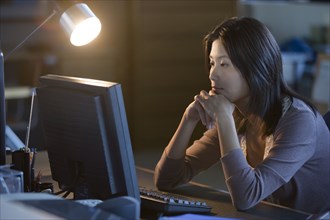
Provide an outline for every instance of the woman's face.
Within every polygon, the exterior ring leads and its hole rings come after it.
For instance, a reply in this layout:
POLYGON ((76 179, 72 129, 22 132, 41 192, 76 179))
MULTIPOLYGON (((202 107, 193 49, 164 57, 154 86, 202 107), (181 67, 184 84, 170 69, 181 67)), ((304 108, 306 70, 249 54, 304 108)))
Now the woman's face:
POLYGON ((221 94, 227 98, 230 102, 237 104, 241 102, 247 103, 249 92, 249 88, 246 81, 242 76, 238 69, 234 66, 229 58, 227 53, 220 39, 213 41, 209 57, 210 61, 210 69, 209 78, 211 82, 211 86, 213 91, 217 94, 221 94))

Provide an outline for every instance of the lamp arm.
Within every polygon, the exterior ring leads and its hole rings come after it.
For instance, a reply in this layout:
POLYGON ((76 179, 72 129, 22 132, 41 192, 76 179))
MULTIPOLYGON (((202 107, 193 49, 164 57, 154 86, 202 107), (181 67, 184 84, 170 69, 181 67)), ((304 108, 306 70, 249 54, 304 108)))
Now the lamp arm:
POLYGON ((60 11, 59 10, 55 10, 55 8, 52 13, 53 14, 51 14, 37 27, 23 40, 12 50, 4 57, 4 61, 6 61, 11 54, 12 54, 24 44, 32 35, 36 32, 46 23, 56 14, 60 11))
POLYGON ((26 37, 12 50, 5 56, 3 54, 0 48, 0 165, 2 165, 6 164, 6 153, 5 138, 6 118, 5 95, 5 91, 4 93, 5 88, 4 75, 4 61, 6 61, 10 56, 12 54, 18 49, 36 32, 46 23, 56 14, 60 11, 61 11, 59 8, 53 10, 52 14, 51 14, 38 26, 26 37))

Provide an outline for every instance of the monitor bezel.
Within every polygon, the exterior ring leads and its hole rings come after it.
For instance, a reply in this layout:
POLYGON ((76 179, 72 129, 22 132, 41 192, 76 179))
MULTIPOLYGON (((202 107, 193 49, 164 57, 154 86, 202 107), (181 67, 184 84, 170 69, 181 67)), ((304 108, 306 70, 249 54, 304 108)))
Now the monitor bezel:
MULTIPOLYGON (((118 146, 115 146, 115 150, 110 147, 112 146, 105 146, 104 152, 110 155, 106 155, 105 160, 113 157, 112 153, 117 150, 116 158, 118 155, 121 159, 115 160, 116 164, 110 165, 116 167, 116 171, 107 165, 108 177, 110 182, 114 181, 115 187, 119 184, 125 184, 124 191, 118 192, 117 188, 113 194, 113 184, 110 190, 113 195, 116 196, 130 196, 135 198, 140 202, 140 197, 133 153, 128 126, 121 85, 117 83, 99 80, 69 76, 55 75, 44 75, 40 79, 40 85, 36 90, 40 112, 41 120, 42 125, 44 106, 51 100, 42 100, 40 96, 42 92, 46 91, 50 89, 61 91, 67 90, 76 92, 80 94, 87 93, 94 96, 99 97, 102 104, 102 112, 106 115, 101 115, 101 122, 105 124, 108 129, 110 127, 115 128, 114 135, 112 132, 112 137, 117 139, 111 143, 117 142, 118 146), (123 181, 123 178, 125 183, 118 183, 115 181, 123 181), (121 177, 118 177, 118 173, 115 172, 120 172, 121 177), (115 119, 111 121, 108 119, 110 118, 115 119), (112 116, 106 114, 114 114, 112 116)), ((48 143, 47 142, 47 133, 44 131, 46 147, 45 147, 48 151, 52 173, 56 171, 56 165, 52 164, 53 159, 52 150, 48 149, 55 147, 48 143)), ((106 129, 101 132, 103 138, 109 139, 109 131, 106 129)), ((77 199, 81 199, 80 197, 76 197, 77 199)), ((109 198, 101 198, 105 200, 109 198)))

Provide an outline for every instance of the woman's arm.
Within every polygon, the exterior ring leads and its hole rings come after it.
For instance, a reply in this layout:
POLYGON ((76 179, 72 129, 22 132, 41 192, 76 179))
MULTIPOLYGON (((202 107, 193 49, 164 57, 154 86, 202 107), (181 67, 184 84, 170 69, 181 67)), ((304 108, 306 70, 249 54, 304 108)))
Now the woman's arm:
POLYGON ((236 130, 235 122, 233 116, 233 112, 235 108, 234 104, 232 103, 222 95, 217 95, 210 92, 210 94, 205 91, 201 91, 200 95, 195 98, 203 107, 205 111, 212 120, 216 122, 216 125, 218 132, 220 151, 221 149, 221 155, 225 155, 231 151, 236 149, 240 149, 239 141, 236 130))
POLYGON ((190 140, 190 138, 195 127, 197 122, 187 120, 186 116, 184 115, 176 131, 162 155, 162 156, 155 169, 154 181, 156 186, 160 189, 170 190, 176 186, 189 181, 190 179, 190 172, 186 172, 186 167, 184 163, 184 159, 186 154, 186 150, 190 140))
MULTIPOLYGON (((274 142, 273 147, 269 152, 268 157, 253 169, 248 163, 244 155, 237 142, 237 137, 234 133, 235 126, 231 114, 231 107, 221 95, 211 96, 203 92, 197 99, 209 115, 216 120, 221 152, 223 156, 221 160, 227 185, 234 205, 237 209, 242 210, 248 209, 254 206, 273 193, 282 186, 288 183, 285 192, 281 192, 288 199, 294 200, 297 192, 303 189, 291 189, 290 180, 292 180, 297 172, 304 174, 309 172, 313 163, 309 164, 305 169, 304 164, 311 158, 314 153, 316 145, 316 118, 313 112, 306 107, 297 106, 293 105, 281 118, 274 133, 274 142)), ((303 185, 300 181, 299 183, 294 183, 295 187, 303 185)), ((305 177, 304 181, 309 178, 305 177)))
MULTIPOLYGON (((295 112, 291 109, 281 120, 274 134, 274 144, 267 157, 264 161, 255 167, 254 169, 249 166, 241 150, 234 150, 223 157, 221 159, 227 186, 230 192, 234 206, 238 209, 243 210, 251 208, 273 193, 282 186, 290 181, 299 170, 304 170, 303 166, 313 155, 315 148, 315 120, 313 113, 301 112, 295 112)), ((295 196, 295 191, 286 191, 287 199, 293 199, 292 196, 295 196)), ((295 189, 298 191, 301 189, 295 189)))
POLYGON ((188 182, 195 176, 199 173, 207 169, 216 163, 220 161, 219 141, 217 135, 217 128, 213 128, 206 131, 200 139, 194 141, 191 146, 188 147, 183 157, 178 159, 172 159, 167 156, 166 151, 164 151, 162 156, 157 165, 155 169, 155 173, 154 178, 156 186, 161 189, 167 189, 167 190, 175 188, 175 187, 188 182))
POLYGON ((189 114, 184 114, 178 127, 175 133, 171 139, 165 150, 167 156, 172 159, 179 159, 184 157, 187 148, 192 134, 197 124, 198 120, 190 120, 187 115, 189 114))
POLYGON ((193 176, 197 174, 200 170, 204 169, 220 159, 220 154, 217 152, 218 146, 214 147, 214 143, 218 145, 218 140, 214 140, 214 136, 217 136, 215 131, 206 132, 200 140, 194 142, 192 146, 189 147, 191 136, 199 120, 201 120, 203 124, 209 123, 204 111, 198 102, 194 101, 187 108, 174 135, 165 149, 162 156, 155 169, 154 181, 157 187, 163 189, 170 189, 176 186, 187 182, 191 180, 193 176))

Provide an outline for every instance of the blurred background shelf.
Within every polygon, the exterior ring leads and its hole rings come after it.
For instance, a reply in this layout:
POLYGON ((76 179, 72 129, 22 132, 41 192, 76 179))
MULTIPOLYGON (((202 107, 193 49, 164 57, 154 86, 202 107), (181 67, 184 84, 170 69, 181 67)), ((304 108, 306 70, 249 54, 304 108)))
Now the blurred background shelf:
MULTIPOLYGON (((209 1, 199 0, 165 1, 98 1, 84 0, 102 21, 102 30, 100 35, 94 42, 82 48, 72 46, 67 40, 65 35, 56 24, 58 18, 54 18, 39 31, 20 49, 5 62, 5 74, 7 98, 7 122, 23 141, 25 140, 26 128, 30 107, 31 99, 25 96, 19 99, 10 98, 10 90, 14 88, 32 88, 38 85, 38 78, 42 75, 50 73, 99 79, 118 82, 122 85, 133 147, 135 151, 150 149, 162 150, 167 144, 175 130, 186 107, 200 90, 209 88, 208 74, 205 68, 202 39, 212 28, 226 18, 234 16, 252 16, 264 22, 272 32, 281 47, 286 46, 283 52, 284 72, 289 84, 298 92, 312 99, 312 91, 316 77, 318 54, 330 54, 330 1, 271 1, 249 0, 242 1, 234 0, 209 1), (302 47, 291 48, 287 45, 297 39, 307 44, 310 50, 296 51, 302 47)), ((38 0, 6 0, 0 2, 0 47, 5 55, 12 49, 50 14, 55 6, 50 1, 38 0)), ((35 128, 31 133, 31 142, 34 146, 42 148, 37 118, 34 118, 35 128)), ((329 108, 329 102, 316 104, 323 114, 329 108)), ((63 8, 67 8, 74 1, 55 1, 63 8)), ((200 137, 204 129, 201 125, 194 134, 194 138, 200 137)))

